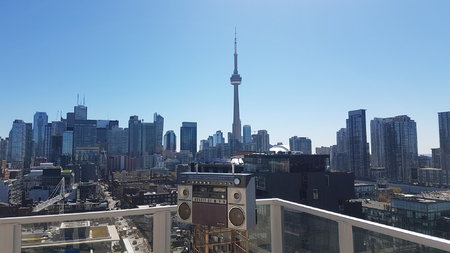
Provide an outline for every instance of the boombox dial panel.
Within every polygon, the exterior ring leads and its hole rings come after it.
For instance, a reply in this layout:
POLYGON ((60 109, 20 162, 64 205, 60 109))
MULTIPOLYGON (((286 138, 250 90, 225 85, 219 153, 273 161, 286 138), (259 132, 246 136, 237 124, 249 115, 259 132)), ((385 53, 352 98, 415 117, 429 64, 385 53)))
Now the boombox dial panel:
POLYGON ((227 204, 227 188, 225 187, 221 187, 202 185, 194 185, 193 188, 193 195, 192 202, 210 203, 223 204, 227 204))

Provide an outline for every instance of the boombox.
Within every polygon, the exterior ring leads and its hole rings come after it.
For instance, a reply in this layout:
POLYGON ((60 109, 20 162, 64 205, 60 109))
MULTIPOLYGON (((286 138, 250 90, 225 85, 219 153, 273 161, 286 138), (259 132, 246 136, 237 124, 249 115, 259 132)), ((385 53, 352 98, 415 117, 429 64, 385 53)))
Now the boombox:
POLYGON ((241 173, 237 174, 227 173, 206 173, 186 172, 179 175, 177 210, 178 220, 185 223, 218 227, 224 227, 239 230, 246 230, 254 226, 256 222, 256 207, 255 184, 255 179, 252 174, 241 173))

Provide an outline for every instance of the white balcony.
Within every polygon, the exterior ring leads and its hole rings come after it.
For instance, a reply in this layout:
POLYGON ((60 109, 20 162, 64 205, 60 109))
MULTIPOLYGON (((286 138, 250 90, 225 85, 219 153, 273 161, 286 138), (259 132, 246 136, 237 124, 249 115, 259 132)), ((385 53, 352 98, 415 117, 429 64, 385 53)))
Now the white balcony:
MULTIPOLYGON (((0 252, 47 252, 53 250, 69 249, 74 248, 84 252, 122 252, 126 250, 130 252, 171 252, 175 250, 172 242, 174 227, 173 216, 176 211, 176 206, 159 207, 70 214, 20 217, 0 219, 0 252), (92 228, 88 230, 79 230, 64 237, 62 230, 74 225, 70 221, 90 221, 92 228), (118 244, 118 248, 113 248, 114 244, 118 244), (62 221, 66 223, 61 226, 62 221)), ((250 247, 253 252, 403 252, 450 252, 450 241, 443 239, 384 225, 339 214, 278 199, 264 199, 257 200, 258 212, 258 225, 253 229, 249 231, 250 247)))

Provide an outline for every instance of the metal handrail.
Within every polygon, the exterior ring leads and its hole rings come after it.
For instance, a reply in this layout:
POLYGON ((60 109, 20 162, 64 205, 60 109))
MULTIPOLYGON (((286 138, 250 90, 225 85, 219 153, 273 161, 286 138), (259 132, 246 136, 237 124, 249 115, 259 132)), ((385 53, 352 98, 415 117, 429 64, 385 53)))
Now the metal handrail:
POLYGON ((157 213, 162 212, 176 211, 176 205, 171 205, 169 206, 146 207, 144 208, 122 209, 120 210, 98 211, 82 213, 74 213, 54 215, 25 216, 21 217, 0 218, 0 224, 30 224, 37 223, 56 222, 71 221, 87 219, 91 219, 110 218, 123 216, 146 215, 152 215, 157 213))

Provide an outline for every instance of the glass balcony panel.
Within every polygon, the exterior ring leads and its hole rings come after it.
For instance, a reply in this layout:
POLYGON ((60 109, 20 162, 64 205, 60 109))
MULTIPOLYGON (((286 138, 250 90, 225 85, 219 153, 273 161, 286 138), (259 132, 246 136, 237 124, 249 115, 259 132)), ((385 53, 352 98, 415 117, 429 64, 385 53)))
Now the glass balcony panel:
POLYGON ((89 219, 74 221, 42 223, 26 224, 22 225, 22 252, 28 253, 61 252, 91 252, 92 249, 95 252, 125 252, 131 249, 137 252, 152 252, 153 228, 153 215, 137 215, 135 216, 121 216, 109 218, 93 219, 89 219))
POLYGON ((393 253, 444 253, 449 251, 444 251, 425 246, 397 238, 387 235, 370 231, 357 227, 353 227, 353 231, 354 253, 382 253, 386 252, 393 253))
POLYGON ((282 209, 283 219, 283 246, 284 252, 335 252, 339 252, 339 247, 338 226, 337 222, 305 213, 291 210, 284 208, 282 209))
POLYGON ((249 247, 251 252, 259 252, 264 253, 271 252, 271 236, 270 209, 270 205, 258 205, 257 208, 257 225, 253 228, 249 230, 249 247))
POLYGON ((171 237, 170 242, 171 252, 177 253, 184 252, 188 252, 191 242, 193 227, 192 225, 187 224, 180 222, 178 222, 176 212, 171 212, 171 219, 172 223, 171 228, 171 237))

